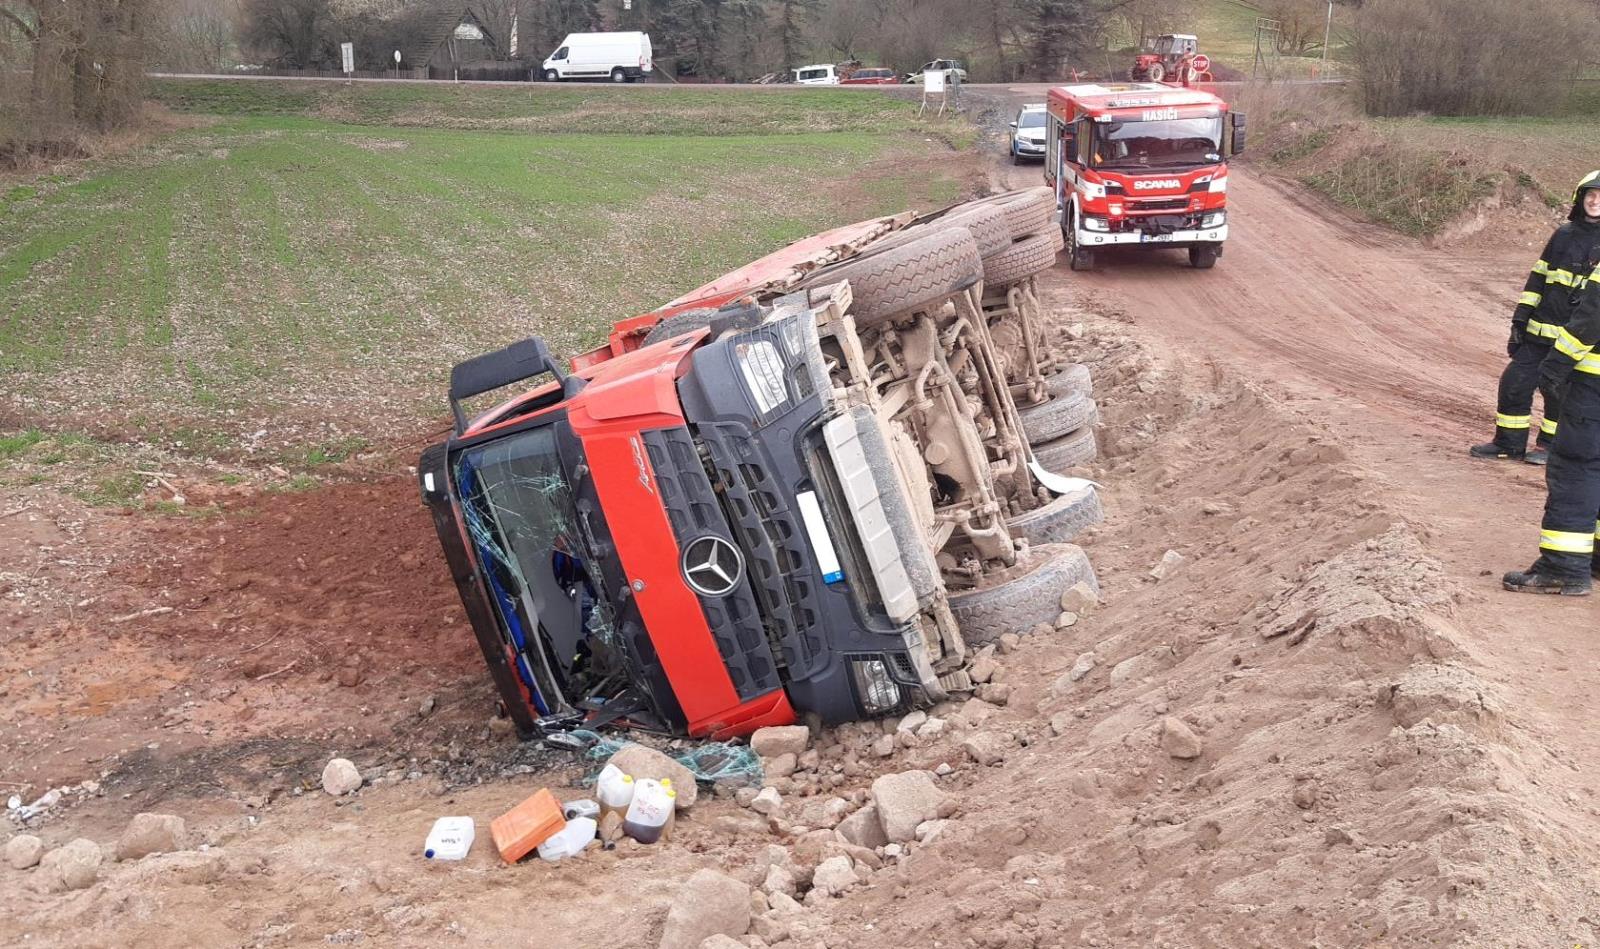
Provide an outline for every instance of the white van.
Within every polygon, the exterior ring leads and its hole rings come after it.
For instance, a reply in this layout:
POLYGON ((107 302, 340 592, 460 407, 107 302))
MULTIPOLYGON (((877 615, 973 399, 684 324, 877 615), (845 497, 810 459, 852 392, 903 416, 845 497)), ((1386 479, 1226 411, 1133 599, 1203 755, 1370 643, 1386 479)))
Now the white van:
POLYGON ((795 69, 795 82, 799 84, 812 85, 838 85, 840 80, 835 66, 830 64, 818 64, 795 69))
POLYGON ((618 83, 635 81, 653 71, 653 51, 649 35, 642 32, 570 33, 555 52, 543 62, 542 75, 547 82, 568 79, 606 79, 618 83))

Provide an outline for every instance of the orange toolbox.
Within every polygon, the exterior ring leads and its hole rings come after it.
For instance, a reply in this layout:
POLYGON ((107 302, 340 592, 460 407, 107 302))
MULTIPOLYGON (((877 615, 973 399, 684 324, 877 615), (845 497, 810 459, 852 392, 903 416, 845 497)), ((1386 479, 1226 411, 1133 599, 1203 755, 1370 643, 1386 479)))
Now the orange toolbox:
POLYGON ((515 863, 562 829, 566 822, 559 802, 548 789, 542 789, 491 822, 491 835, 498 852, 507 863, 515 863))

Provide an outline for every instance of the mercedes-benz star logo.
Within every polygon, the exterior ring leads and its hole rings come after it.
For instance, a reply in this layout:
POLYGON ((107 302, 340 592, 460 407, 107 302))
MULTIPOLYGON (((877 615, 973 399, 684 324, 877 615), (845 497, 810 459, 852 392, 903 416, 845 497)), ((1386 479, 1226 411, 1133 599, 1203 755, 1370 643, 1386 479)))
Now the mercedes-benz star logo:
POLYGON ((683 570, 686 581, 698 593, 708 596, 722 596, 731 592, 741 579, 743 568, 742 556, 734 545, 721 537, 710 535, 693 540, 686 548, 683 555, 683 570))

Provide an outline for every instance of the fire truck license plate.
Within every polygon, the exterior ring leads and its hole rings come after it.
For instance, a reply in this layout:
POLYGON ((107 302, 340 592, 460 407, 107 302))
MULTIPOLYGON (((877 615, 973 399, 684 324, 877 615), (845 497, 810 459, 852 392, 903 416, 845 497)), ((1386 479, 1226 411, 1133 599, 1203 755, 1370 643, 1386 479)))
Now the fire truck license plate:
POLYGON ((1169 242, 1173 239, 1171 234, 1141 234, 1141 239, 1145 242, 1169 242))

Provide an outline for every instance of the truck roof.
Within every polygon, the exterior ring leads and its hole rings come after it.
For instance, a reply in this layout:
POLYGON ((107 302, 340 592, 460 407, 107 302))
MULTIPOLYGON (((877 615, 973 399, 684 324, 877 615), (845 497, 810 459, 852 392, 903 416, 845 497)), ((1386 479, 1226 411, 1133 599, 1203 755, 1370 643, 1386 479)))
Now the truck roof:
POLYGON ((1047 95, 1051 106, 1071 101, 1092 115, 1107 114, 1120 109, 1141 109, 1153 106, 1210 106, 1225 107, 1225 103, 1215 95, 1199 89, 1179 87, 1158 82, 1146 82, 1084 83, 1052 88, 1047 95))

